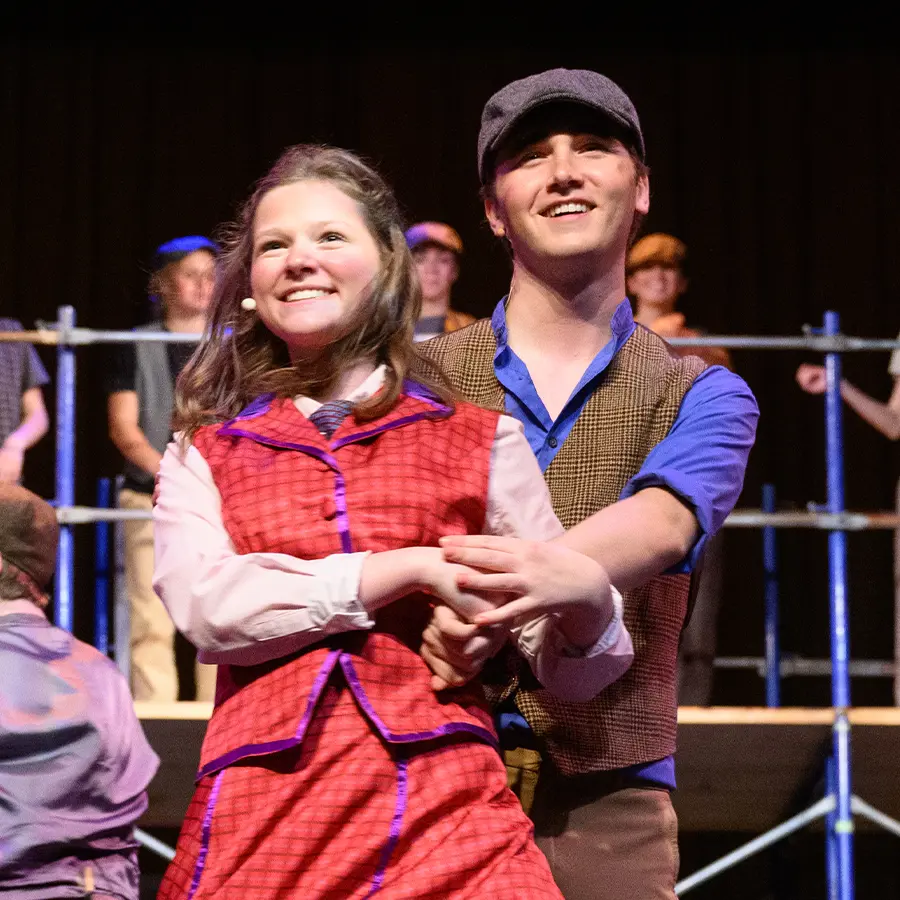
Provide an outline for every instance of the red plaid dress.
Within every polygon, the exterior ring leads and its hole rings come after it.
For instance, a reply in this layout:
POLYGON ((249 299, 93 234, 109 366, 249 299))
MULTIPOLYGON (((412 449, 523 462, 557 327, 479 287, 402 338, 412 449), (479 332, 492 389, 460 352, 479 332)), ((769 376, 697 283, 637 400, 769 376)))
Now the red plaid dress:
MULTIPOLYGON (((562 900, 544 859, 533 842, 531 825, 508 788, 489 712, 479 686, 435 696, 417 647, 430 613, 427 598, 413 595, 382 610, 372 631, 337 636, 283 660, 252 667, 220 667, 216 703, 202 751, 197 787, 159 898, 305 898, 494 898, 498 900, 562 900)), ((239 553, 278 552, 309 559, 342 552, 434 545, 442 534, 478 533, 483 527, 492 446, 498 415, 461 403, 453 412, 411 389, 383 419, 360 424, 349 418, 326 440, 289 400, 262 398, 229 423, 199 430, 193 442, 207 461, 222 499, 222 519, 239 553)))

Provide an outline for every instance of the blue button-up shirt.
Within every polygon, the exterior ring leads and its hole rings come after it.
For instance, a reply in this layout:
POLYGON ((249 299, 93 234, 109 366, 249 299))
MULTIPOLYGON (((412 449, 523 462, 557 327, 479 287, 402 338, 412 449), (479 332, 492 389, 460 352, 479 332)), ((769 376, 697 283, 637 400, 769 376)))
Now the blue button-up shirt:
MULTIPOLYGON (((625 484, 619 499, 624 499, 647 487, 664 487, 682 499, 694 511, 701 534, 687 556, 669 572, 691 572, 709 537, 716 533, 736 503, 741 490, 749 453, 754 440, 758 415, 757 403, 745 381, 722 366, 713 366, 700 373, 686 393, 669 434, 647 456, 639 472, 625 484)), ((636 328, 627 298, 617 306, 610 323, 612 337, 590 364, 557 418, 553 421, 537 392, 526 365, 508 345, 505 298, 497 306, 491 319, 497 345, 494 361, 495 375, 505 391, 505 410, 523 424, 525 434, 543 472, 548 467, 563 444, 610 363, 636 328)), ((674 759, 670 759, 631 768, 630 775, 675 788, 674 759)), ((516 715, 515 728, 525 723, 516 715)))

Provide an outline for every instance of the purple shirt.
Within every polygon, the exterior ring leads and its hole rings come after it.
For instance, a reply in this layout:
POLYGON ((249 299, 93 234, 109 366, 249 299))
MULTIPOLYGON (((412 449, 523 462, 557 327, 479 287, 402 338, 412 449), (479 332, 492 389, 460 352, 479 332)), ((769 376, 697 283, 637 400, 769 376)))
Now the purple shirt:
MULTIPOLYGON (((691 572, 708 538, 717 532, 739 497, 759 414, 757 403, 745 380, 721 366, 713 366, 700 373, 686 393, 670 433, 650 451, 638 473, 625 486, 619 498, 624 499, 647 487, 664 487, 678 496, 694 511, 701 533, 688 555, 669 572, 691 572)), ((551 418, 539 396, 525 364, 508 345, 504 298, 496 307, 491 321, 497 344, 494 360, 495 375, 505 391, 505 411, 519 420, 541 468, 544 472, 563 444, 610 363, 637 327, 627 298, 617 306, 610 323, 612 337, 591 362, 557 419, 551 418)), ((670 758, 629 768, 628 774, 638 779, 675 788, 674 759, 670 758)), ((505 714, 500 723, 521 729, 524 719, 512 720, 505 714)))
MULTIPOLYGON (((147 806, 146 790, 160 762, 148 744, 135 714, 126 682, 108 658, 49 623, 35 607, 33 612, 0 615, 0 870, 0 896, 26 900, 84 896, 83 881, 85 866, 92 867, 96 893, 131 900, 138 898, 137 846, 131 828, 147 806)), ((4 605, 23 601, 0 601, 4 605)))

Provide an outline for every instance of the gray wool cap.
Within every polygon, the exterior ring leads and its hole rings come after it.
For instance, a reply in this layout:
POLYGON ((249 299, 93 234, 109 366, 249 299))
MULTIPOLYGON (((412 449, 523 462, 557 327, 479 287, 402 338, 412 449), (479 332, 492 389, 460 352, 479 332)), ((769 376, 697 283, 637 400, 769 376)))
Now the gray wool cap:
POLYGON ((610 79, 594 71, 557 68, 512 82, 495 93, 487 102, 482 113, 478 144, 478 169, 481 182, 485 184, 490 174, 486 169, 493 153, 523 116, 539 106, 562 102, 576 103, 605 115, 634 138, 635 148, 643 162, 645 158, 645 146, 636 109, 624 91, 610 79))

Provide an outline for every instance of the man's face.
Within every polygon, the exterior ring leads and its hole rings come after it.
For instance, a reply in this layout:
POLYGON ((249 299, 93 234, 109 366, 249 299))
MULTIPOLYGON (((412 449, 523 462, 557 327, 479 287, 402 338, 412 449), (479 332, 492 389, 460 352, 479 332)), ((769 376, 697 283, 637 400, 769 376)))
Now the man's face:
POLYGON ((446 248, 431 244, 425 244, 413 250, 412 254, 421 287, 423 300, 427 302, 436 300, 449 299, 450 291, 458 276, 458 267, 456 254, 446 248))
POLYGON ((179 315, 190 316, 203 314, 207 312, 215 285, 216 269, 216 260, 212 253, 206 250, 197 250, 187 255, 177 262, 170 265, 163 275, 164 297, 168 308, 179 315))
POLYGON ((637 176, 635 163, 620 139, 593 132, 588 121, 578 121, 546 121, 543 127, 532 128, 521 140, 507 143, 498 154, 495 174, 485 202, 486 215, 495 234, 507 236, 516 259, 529 267, 552 261, 624 257, 635 213, 646 213, 649 208, 649 184, 645 175, 637 176))
POLYGON ((688 283, 678 267, 657 263, 639 268, 628 276, 627 285, 629 294, 635 301, 639 307, 644 305, 658 307, 671 308, 686 289, 688 283))

